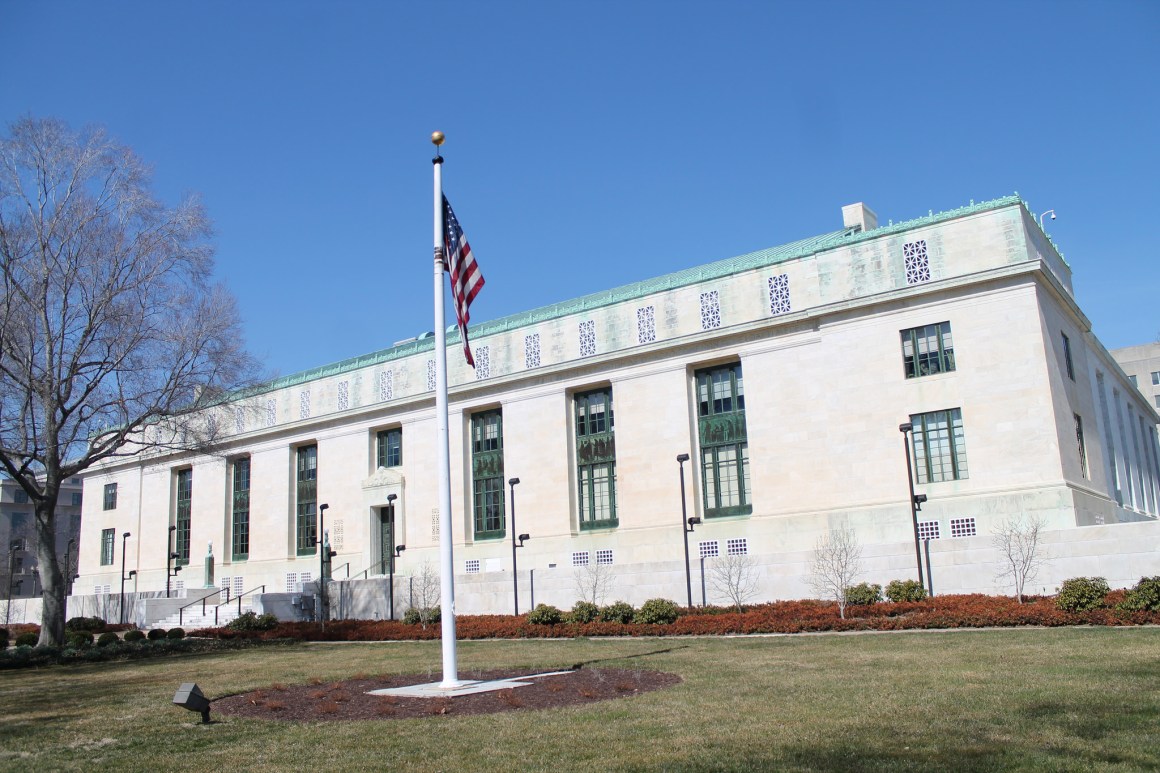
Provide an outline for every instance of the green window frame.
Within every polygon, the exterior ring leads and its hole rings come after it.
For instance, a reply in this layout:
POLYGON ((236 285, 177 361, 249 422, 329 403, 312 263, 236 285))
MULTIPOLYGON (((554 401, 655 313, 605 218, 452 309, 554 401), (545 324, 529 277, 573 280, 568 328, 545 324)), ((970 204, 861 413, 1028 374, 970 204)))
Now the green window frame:
POLYGON ((505 509, 503 479, 503 431, 502 414, 499 409, 474 414, 471 419, 474 538, 478 540, 501 538, 505 537, 505 509))
POLYGON ((1073 414, 1075 423, 1076 437, 1081 473, 1084 478, 1088 478, 1088 470, 1086 452, 1086 447, 1084 435, 1082 419, 1079 414, 1073 414))
POLYGON ((916 483, 921 484, 934 483, 968 478, 968 472, 963 423, 960 409, 956 408, 911 415, 912 433, 912 449, 914 454, 916 483))
POLYGON ((576 443, 579 523, 581 530, 618 527, 616 495, 616 467, 612 389, 608 387, 576 394, 574 400, 576 443))
POLYGON ((233 461, 233 480, 231 544, 232 558, 235 561, 247 560, 249 552, 249 529, 251 474, 251 462, 249 458, 240 458, 233 461))
POLYGON ((740 362, 696 371, 695 375, 699 441, 701 453, 703 515, 707 518, 752 514, 751 489, 742 368, 740 362))
POLYGON ((117 483, 109 483, 104 485, 103 511, 116 509, 117 503, 117 483))
POLYGON ((296 552, 299 556, 316 554, 317 544, 317 445, 298 447, 296 453, 296 552))
POLYGON ((1075 381, 1075 377, 1070 340, 1068 336, 1061 332, 1066 372, 1070 380, 1075 381))
POLYGON ((377 466, 387 468, 401 466, 402 462, 402 435, 401 428, 396 428, 379 431, 376 436, 377 466))
POLYGON ((177 470, 176 478, 175 539, 176 564, 180 566, 188 565, 190 556, 191 522, 192 488, 192 469, 177 470))
POLYGON ((115 540, 115 529, 110 528, 108 529, 103 529, 101 533, 101 543, 100 566, 112 565, 114 560, 115 540))
POLYGON ((950 321, 937 323, 908 329, 900 331, 905 378, 910 379, 945 372, 952 372, 956 369, 950 321))

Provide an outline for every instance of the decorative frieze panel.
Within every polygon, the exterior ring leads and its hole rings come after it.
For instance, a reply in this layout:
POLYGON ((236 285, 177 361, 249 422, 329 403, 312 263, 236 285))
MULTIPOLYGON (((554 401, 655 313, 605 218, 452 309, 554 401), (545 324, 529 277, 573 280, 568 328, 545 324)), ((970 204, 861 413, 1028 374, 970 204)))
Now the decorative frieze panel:
POLYGON ((539 332, 524 336, 525 352, 525 368, 528 369, 539 367, 541 363, 540 352, 540 337, 539 332))
POLYGON ((719 294, 718 290, 700 293, 701 328, 704 330, 719 328, 721 324, 721 320, 719 294))
POLYGON ((475 379, 480 380, 485 379, 490 377, 490 346, 480 346, 476 348, 474 355, 475 365, 475 379))
POLYGON ((769 277, 768 282, 770 313, 775 316, 788 313, 792 310, 790 296, 788 273, 769 277))
POLYGON ((637 322, 638 344, 653 343, 656 339, 655 307, 651 305, 636 309, 637 322))
POLYGON ((388 401, 394 399, 394 384, 393 371, 389 369, 378 372, 378 398, 380 402, 388 401))
POLYGON ((926 240, 918 240, 903 245, 906 279, 908 285, 913 285, 929 281, 931 276, 926 240))
POLYGON ((337 386, 337 411, 344 411, 349 409, 349 382, 344 380, 339 382, 337 386))
POLYGON ((581 357, 588 357, 596 354, 596 344, 595 325, 594 321, 584 321, 579 323, 579 348, 581 357))

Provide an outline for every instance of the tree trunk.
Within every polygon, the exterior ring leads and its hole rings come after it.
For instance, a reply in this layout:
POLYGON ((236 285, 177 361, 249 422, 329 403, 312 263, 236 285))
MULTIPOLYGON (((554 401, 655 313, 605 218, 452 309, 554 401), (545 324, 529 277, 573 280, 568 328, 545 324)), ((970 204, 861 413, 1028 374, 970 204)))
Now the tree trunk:
POLYGON ((38 540, 37 553, 42 589, 41 629, 38 645, 61 646, 64 642, 64 629, 66 614, 66 583, 62 575, 56 553, 56 539, 55 518, 56 492, 49 492, 46 485, 46 498, 36 504, 36 529, 38 540))

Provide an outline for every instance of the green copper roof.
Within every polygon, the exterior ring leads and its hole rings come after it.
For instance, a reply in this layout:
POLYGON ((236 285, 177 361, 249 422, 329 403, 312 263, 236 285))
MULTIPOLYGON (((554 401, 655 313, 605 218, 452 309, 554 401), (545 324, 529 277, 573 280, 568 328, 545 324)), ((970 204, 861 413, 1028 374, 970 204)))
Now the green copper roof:
MULTIPOLYGON (((973 214, 1018 204, 1030 213, 1030 209, 1016 194, 938 213, 930 212, 927 216, 888 225, 864 232, 845 229, 729 258, 545 306, 471 326, 470 331, 473 339, 504 332, 528 325, 596 309, 637 298, 811 255, 822 251, 895 234, 973 214)), ((272 391, 398 359, 434 349, 434 337, 430 336, 277 379, 250 393, 272 391)), ((449 345, 459 340, 458 329, 450 325, 447 339, 449 345)))

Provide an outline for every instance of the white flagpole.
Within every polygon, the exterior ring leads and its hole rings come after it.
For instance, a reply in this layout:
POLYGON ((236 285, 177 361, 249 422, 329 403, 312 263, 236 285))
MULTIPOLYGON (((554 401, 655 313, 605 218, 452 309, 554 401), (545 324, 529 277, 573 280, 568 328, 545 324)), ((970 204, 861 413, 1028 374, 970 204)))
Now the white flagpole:
POLYGON ((446 324, 444 314, 444 254, 441 167, 443 160, 438 151, 444 140, 443 132, 433 132, 431 140, 436 146, 436 156, 433 160, 434 188, 434 300, 436 392, 437 442, 439 480, 441 616, 443 677, 440 687, 449 689, 461 686, 457 676, 455 604, 454 594, 451 503, 449 461, 448 402, 446 346, 446 324))

